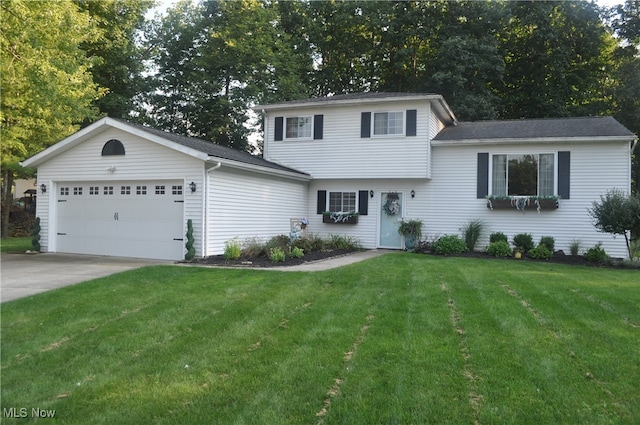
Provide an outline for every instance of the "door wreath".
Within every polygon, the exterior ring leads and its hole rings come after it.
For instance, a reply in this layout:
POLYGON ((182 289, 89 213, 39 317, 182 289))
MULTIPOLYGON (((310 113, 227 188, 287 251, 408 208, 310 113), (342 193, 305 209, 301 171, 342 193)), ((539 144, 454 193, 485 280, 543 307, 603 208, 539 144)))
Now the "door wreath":
POLYGON ((383 209, 388 216, 392 216, 397 215, 400 211, 400 206, 399 199, 397 194, 393 194, 396 196, 391 196, 391 194, 387 195, 387 199, 384 205, 383 204, 383 209))

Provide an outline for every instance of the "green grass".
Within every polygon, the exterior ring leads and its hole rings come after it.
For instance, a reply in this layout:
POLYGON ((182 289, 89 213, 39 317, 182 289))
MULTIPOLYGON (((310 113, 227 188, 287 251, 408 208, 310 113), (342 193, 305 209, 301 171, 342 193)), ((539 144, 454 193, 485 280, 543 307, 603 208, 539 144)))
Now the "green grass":
POLYGON ((1 252, 24 252, 32 249, 31 237, 9 237, 11 238, 0 239, 0 248, 1 252))
POLYGON ((31 423, 31 408, 54 410, 58 421, 67 424, 475 424, 635 424, 640 422, 640 276, 637 271, 573 267, 542 263, 433 257, 399 252, 335 270, 313 273, 156 266, 123 273, 2 305, 2 408, 28 408, 27 419, 3 418, 3 423, 31 423))

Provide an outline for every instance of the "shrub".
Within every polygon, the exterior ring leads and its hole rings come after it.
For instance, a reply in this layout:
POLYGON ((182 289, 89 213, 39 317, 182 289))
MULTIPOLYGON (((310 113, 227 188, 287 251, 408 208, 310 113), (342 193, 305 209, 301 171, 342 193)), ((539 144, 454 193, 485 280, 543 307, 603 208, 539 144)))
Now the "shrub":
POLYGON ((514 236, 513 241, 514 246, 519 249, 524 253, 528 253, 532 249, 534 248, 533 238, 531 234, 526 233, 522 233, 514 236))
POLYGON ((587 210, 594 221, 593 223, 598 231, 607 233, 624 235, 628 253, 629 259, 633 258, 630 242, 630 233, 640 225, 640 196, 636 195, 627 195, 625 191, 617 189, 613 189, 601 196, 601 202, 592 202, 592 208, 587 210))
POLYGON ((275 263, 280 262, 284 262, 286 258, 285 253, 282 249, 278 247, 274 247, 269 250, 269 257, 271 261, 275 263))
POLYGON ((609 257, 605 250, 601 246, 598 242, 594 247, 590 248, 586 251, 584 255, 587 260, 594 263, 601 263, 606 261, 609 257))
POLYGON ((39 217, 36 217, 34 225, 32 232, 32 239, 31 241, 33 250, 36 251, 40 251, 41 247, 40 242, 39 242, 41 238, 40 233, 41 232, 40 219, 39 217))
POLYGON ((265 248, 267 252, 273 248, 279 248, 283 251, 287 251, 290 243, 290 239, 288 235, 281 234, 273 237, 266 243, 265 248))
POLYGON ((553 253, 555 245, 555 239, 551 236, 542 236, 540 240, 539 245, 545 245, 551 253, 553 253))
POLYGON ((253 238, 248 238, 244 240, 243 246, 242 253, 245 257, 250 258, 255 258, 266 254, 266 246, 265 242, 263 242, 261 238, 257 237, 251 237, 253 238))
POLYGON ((304 255, 304 250, 298 247, 293 247, 290 252, 290 256, 294 258, 302 258, 304 255))
POLYGON ((234 260, 240 258, 241 254, 241 247, 239 242, 237 238, 232 239, 225 242, 224 258, 227 260, 234 260))
POLYGON ((441 255, 453 255, 460 254, 467 251, 467 247, 464 241, 457 235, 444 235, 433 243, 432 247, 435 253, 441 255))
POLYGON ((187 224, 187 231, 186 235, 187 241, 185 247, 187 251, 185 255, 185 260, 190 260, 194 259, 195 255, 195 251, 194 244, 195 241, 193 235, 193 228, 192 219, 188 219, 187 224))
POLYGON ((473 219, 466 224, 462 229, 465 243, 469 251, 474 251, 476 245, 484 230, 485 226, 481 220, 477 219, 473 219))
POLYGON ((504 233, 500 232, 495 232, 490 235, 490 243, 502 241, 507 242, 508 245, 508 238, 504 233))
POLYGON ((325 246, 325 242, 322 238, 317 235, 309 234, 303 237, 295 239, 292 244, 293 247, 298 247, 302 249, 306 252, 310 252, 319 251, 323 250, 325 246))
POLYGON ((509 256, 513 253, 509 244, 506 240, 499 240, 491 243, 490 244, 487 249, 487 253, 496 257, 505 257, 509 256))
POLYGON ((325 243, 325 248, 329 249, 346 250, 355 250, 360 249, 360 245, 358 241, 354 238, 349 236, 337 235, 330 235, 329 239, 325 243))
POLYGON ((575 256, 579 254, 580 246, 580 241, 578 240, 573 240, 570 245, 570 253, 575 256))
POLYGON ((548 248, 549 247, 541 242, 537 247, 529 251, 529 256, 534 259, 550 259, 552 255, 552 251, 548 248))

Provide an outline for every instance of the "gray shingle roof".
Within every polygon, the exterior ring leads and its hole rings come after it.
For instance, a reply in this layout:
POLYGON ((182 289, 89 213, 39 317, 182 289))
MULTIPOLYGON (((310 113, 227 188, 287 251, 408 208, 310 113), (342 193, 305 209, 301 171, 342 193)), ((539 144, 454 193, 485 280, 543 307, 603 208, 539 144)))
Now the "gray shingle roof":
POLYGON ((268 161, 260 157, 235 149, 220 145, 204 140, 180 135, 129 122, 125 120, 118 119, 116 120, 126 124, 167 140, 199 151, 216 158, 226 159, 243 163, 253 165, 269 168, 276 170, 296 173, 301 175, 308 176, 308 174, 303 172, 268 161))
POLYGON ((439 141, 499 139, 567 138, 596 137, 624 137, 635 138, 634 134, 612 117, 582 117, 576 118, 526 119, 519 120, 460 122, 454 126, 448 126, 433 139, 439 141))

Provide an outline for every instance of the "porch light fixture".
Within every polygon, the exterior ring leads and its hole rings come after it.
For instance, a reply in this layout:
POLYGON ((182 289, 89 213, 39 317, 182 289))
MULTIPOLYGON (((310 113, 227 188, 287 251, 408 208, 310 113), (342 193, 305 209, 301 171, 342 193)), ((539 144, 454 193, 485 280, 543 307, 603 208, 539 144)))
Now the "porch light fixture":
POLYGON ((369 193, 371 198, 375 197, 374 196, 374 191, 372 190, 371 189, 369 193))
POLYGON ((189 185, 190 189, 191 189, 191 193, 194 193, 196 190, 196 183, 192 181, 189 185))
POLYGON ((411 190, 410 195, 411 193, 411 197, 412 199, 415 198, 415 190, 411 190))
POLYGON ((45 184, 44 183, 40 185, 40 188, 42 193, 46 193, 47 188, 45 184))

